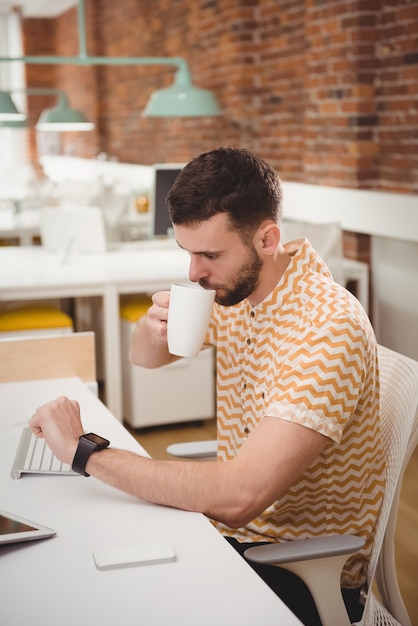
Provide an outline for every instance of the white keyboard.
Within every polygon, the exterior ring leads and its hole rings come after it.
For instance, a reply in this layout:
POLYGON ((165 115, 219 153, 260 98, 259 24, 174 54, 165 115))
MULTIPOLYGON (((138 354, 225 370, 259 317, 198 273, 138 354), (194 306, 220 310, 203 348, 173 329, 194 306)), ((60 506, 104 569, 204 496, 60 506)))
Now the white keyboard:
POLYGON ((31 429, 28 427, 23 430, 16 453, 11 473, 12 478, 20 478, 22 473, 58 474, 71 475, 78 475, 72 471, 71 466, 60 462, 53 454, 44 439, 39 438, 34 435, 31 429))

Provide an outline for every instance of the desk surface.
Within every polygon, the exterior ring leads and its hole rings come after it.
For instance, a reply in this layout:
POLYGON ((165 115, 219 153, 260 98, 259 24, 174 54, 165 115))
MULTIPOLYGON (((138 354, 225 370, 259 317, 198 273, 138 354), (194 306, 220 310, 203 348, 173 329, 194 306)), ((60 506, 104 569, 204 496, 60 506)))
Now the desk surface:
POLYGON ((147 504, 107 486, 92 478, 49 476, 25 476, 18 480, 10 479, 10 469, 21 430, 37 406, 62 393, 80 401, 84 426, 109 438, 113 445, 146 454, 135 440, 88 389, 76 378, 20 383, 4 383, 0 385, 0 401, 3 408, 0 423, 0 488, 2 508, 56 529, 58 536, 43 541, 5 546, 0 550, 0 623, 10 626, 38 623, 72 626, 76 624, 99 624, 105 626, 140 624, 162 626, 172 623, 190 626, 215 624, 270 625, 277 624, 296 625, 300 623, 202 515, 147 504), (147 542, 170 543, 176 551, 177 562, 105 571, 95 569, 92 553, 95 549, 147 542))

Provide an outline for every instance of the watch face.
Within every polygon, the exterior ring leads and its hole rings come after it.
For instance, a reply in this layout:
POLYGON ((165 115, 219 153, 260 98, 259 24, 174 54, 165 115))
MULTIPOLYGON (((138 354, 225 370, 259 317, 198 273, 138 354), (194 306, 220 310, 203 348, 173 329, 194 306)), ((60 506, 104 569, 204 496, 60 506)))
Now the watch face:
POLYGON ((100 445, 107 445, 110 443, 106 439, 100 436, 93 433, 89 433, 84 435, 83 434, 83 438, 88 440, 95 444, 100 445))

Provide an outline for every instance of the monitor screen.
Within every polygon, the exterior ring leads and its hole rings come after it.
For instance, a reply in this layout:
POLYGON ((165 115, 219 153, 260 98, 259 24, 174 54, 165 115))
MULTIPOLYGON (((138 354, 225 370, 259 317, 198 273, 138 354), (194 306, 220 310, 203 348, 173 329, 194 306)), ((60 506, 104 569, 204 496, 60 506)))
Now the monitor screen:
POLYGON ((151 208, 152 214, 152 236, 157 237, 162 237, 173 236, 172 225, 165 200, 167 194, 178 175, 184 167, 184 164, 174 163, 169 164, 154 164, 154 180, 152 196, 152 204, 151 208))

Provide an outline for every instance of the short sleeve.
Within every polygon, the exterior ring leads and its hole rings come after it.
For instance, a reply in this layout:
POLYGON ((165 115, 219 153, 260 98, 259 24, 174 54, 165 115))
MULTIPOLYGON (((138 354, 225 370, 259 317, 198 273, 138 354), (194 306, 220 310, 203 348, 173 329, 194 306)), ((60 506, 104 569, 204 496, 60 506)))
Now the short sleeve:
POLYGON ((276 389, 272 391, 265 414, 295 422, 312 428, 338 442, 341 438, 345 425, 355 410, 363 391, 364 382, 363 373, 366 369, 365 362, 365 344, 362 328, 347 319, 342 325, 328 321, 325 325, 309 327, 291 348, 285 361, 280 367, 276 389))

